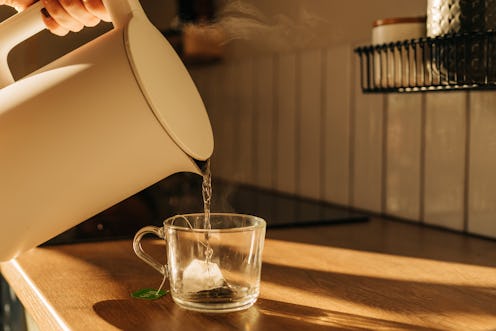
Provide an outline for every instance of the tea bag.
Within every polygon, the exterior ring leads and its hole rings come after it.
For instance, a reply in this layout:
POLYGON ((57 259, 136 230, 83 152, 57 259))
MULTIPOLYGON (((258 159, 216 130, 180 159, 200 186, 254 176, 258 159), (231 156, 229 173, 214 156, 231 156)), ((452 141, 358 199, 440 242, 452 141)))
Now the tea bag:
POLYGON ((215 263, 203 260, 194 259, 183 271, 183 291, 193 293, 222 287, 225 283, 224 278, 218 265, 215 263))

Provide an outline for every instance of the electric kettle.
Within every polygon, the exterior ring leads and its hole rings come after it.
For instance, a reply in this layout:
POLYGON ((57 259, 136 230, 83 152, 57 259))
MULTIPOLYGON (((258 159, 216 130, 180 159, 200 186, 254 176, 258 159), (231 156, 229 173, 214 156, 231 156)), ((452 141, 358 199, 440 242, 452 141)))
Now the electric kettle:
POLYGON ((6 56, 12 47, 45 28, 40 15, 41 1, 0 24, 0 261, 9 260, 55 236, 166 177, 177 172, 202 173, 201 162, 209 159, 213 151, 213 135, 206 110, 193 82, 178 56, 159 31, 153 27, 137 0, 106 0, 105 5, 110 14, 114 28, 110 31, 16 82, 12 79, 6 56))

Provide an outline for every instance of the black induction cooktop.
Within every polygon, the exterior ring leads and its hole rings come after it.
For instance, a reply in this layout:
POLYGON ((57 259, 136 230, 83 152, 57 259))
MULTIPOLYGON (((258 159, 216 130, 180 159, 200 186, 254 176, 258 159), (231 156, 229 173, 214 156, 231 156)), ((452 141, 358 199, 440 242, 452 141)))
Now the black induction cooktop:
MULTIPOLYGON (((127 199, 50 240, 44 244, 61 244, 78 242, 123 239, 129 239, 133 237, 137 230, 146 225, 152 225, 161 226, 163 220, 177 214, 203 212, 203 205, 200 176, 187 173, 180 173, 171 176, 127 199)), ((368 221, 367 216, 342 207, 298 197, 291 195, 246 185, 213 179, 212 186, 213 192, 211 212, 232 212, 255 215, 265 219, 269 228, 281 227, 308 226, 325 224, 368 221)))

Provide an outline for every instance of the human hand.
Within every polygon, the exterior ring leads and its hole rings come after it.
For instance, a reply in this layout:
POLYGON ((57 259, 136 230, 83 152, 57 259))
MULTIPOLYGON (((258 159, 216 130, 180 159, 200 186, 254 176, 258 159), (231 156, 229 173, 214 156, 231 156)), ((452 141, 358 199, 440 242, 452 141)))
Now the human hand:
MULTIPOLYGON (((60 36, 65 36, 69 31, 78 32, 86 26, 91 27, 97 25, 101 20, 110 21, 110 18, 101 0, 41 0, 44 7, 42 10, 42 19, 49 30, 53 33, 60 36)), ((5 4, 13 7, 20 11, 26 8, 34 2, 33 0, 0 0, 0 5, 5 4)))
POLYGON ((49 30, 53 33, 61 36, 65 35, 70 31, 76 32, 81 30, 85 26, 91 27, 97 25, 101 20, 110 21, 110 18, 101 0, 42 0, 43 6, 46 8, 42 10, 44 22, 49 30))

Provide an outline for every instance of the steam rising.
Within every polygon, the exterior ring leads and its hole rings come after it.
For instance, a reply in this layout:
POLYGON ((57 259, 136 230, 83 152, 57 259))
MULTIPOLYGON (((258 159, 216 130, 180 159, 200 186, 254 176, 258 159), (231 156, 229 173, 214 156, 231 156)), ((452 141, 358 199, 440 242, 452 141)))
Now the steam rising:
POLYGON ((240 0, 228 1, 218 13, 218 19, 214 26, 222 29, 226 36, 226 43, 235 40, 244 40, 267 48, 267 47, 279 50, 301 48, 318 38, 317 28, 327 22, 323 19, 303 9, 299 13, 298 17, 290 17, 286 15, 278 14, 271 17, 266 16, 257 8, 253 5, 240 0))

